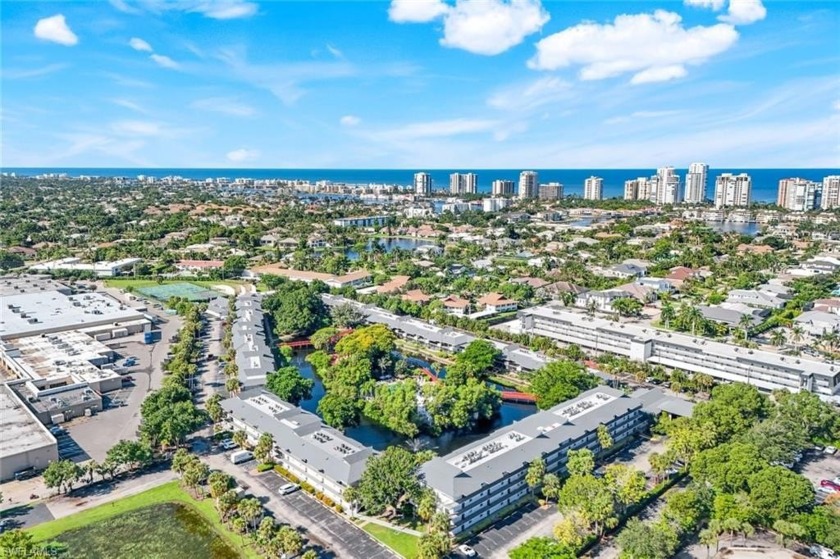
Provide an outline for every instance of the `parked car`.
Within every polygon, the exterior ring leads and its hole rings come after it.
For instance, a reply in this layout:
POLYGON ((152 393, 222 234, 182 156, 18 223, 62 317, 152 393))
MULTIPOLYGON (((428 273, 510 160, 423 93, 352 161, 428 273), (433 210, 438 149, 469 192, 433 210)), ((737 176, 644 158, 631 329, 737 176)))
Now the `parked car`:
POLYGON ((231 454, 230 459, 233 464, 238 464, 252 460, 253 460, 254 456, 252 452, 244 450, 240 450, 231 454))
POLYGON ((820 545, 814 544, 809 549, 810 553, 815 557, 822 559, 838 559, 839 556, 831 550, 820 545))
POLYGON ((221 449, 226 450, 231 450, 237 447, 238 445, 230 439, 225 439, 220 442, 221 449))
POLYGON ((820 481, 820 485, 821 487, 833 490, 834 492, 840 491, 840 484, 833 482, 835 481, 825 479, 820 481))
POLYGON ((297 484, 292 483, 288 483, 283 485, 277 490, 280 495, 287 495, 293 493, 301 487, 297 484))
POLYGON ((458 551, 462 554, 468 557, 476 557, 477 555, 476 551, 471 547, 465 544, 463 544, 458 546, 458 551))
POLYGON ((37 471, 33 468, 28 468, 14 473, 14 479, 17 481, 29 479, 37 476, 37 471))
POLYGON ((829 455, 833 455, 837 452, 837 448, 833 446, 826 446, 823 451, 824 453, 829 455))

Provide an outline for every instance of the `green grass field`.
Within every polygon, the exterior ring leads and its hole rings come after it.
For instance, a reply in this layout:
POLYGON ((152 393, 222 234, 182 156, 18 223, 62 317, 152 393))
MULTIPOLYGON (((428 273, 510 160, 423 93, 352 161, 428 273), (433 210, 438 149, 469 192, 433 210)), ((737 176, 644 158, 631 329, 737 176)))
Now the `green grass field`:
POLYGON ((108 520, 118 515, 151 506, 167 503, 179 503, 189 507, 200 515, 206 523, 243 557, 256 559, 261 556, 251 547, 243 543, 242 538, 228 529, 220 520, 211 499, 197 500, 180 488, 178 482, 173 481, 141 493, 95 507, 66 517, 41 524, 26 530, 39 542, 49 541, 68 531, 86 527, 108 520))
MULTIPOLYGON (((156 280, 127 278, 110 278, 103 281, 107 286, 120 289, 124 289, 129 288, 134 289, 159 285, 156 280)), ((190 283, 207 289, 211 289, 213 285, 225 285, 236 288, 246 283, 242 281, 232 280, 205 280, 177 279, 163 280, 161 284, 186 283, 190 283)))
POLYGON ((419 538, 413 535, 398 531, 373 523, 368 523, 361 526, 365 531, 407 559, 415 559, 418 555, 418 550, 419 538))

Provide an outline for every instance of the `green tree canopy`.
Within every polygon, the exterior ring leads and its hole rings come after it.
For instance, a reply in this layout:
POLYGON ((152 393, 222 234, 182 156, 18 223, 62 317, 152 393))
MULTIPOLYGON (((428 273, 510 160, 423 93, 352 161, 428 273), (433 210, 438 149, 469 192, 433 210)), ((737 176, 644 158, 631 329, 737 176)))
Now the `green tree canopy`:
POLYGON ((750 500, 757 513, 761 516, 766 524, 771 525, 776 519, 787 519, 799 512, 806 510, 814 504, 814 488, 807 479, 781 466, 770 466, 751 476, 748 482, 750 494, 750 500))
POLYGON ((421 462, 417 455, 403 448, 395 446, 390 446, 383 453, 368 458, 367 466, 357 486, 357 495, 362 508, 370 514, 378 515, 388 510, 398 511, 404 508, 413 506, 411 501, 419 499, 422 492, 422 487, 417 477, 417 471, 421 462))
POLYGON ((597 378, 588 372, 580 365, 574 362, 561 360, 550 363, 530 375, 530 391, 536 395, 537 404, 540 409, 548 409, 562 402, 578 396, 581 392, 597 386, 597 378))
POLYGON ((546 537, 537 537, 527 540, 510 552, 511 559, 575 559, 576 555, 572 549, 562 545, 552 538, 546 537))
POLYGON ((295 366, 291 366, 279 368, 276 372, 268 374, 266 380, 266 388, 280 398, 295 405, 311 397, 311 391, 314 385, 314 381, 303 377, 295 366))

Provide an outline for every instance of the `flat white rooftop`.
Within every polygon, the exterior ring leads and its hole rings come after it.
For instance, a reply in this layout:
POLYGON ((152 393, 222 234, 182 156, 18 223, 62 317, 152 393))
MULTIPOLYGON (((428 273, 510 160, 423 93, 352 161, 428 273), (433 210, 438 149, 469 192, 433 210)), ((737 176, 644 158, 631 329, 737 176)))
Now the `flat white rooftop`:
POLYGON ((485 441, 478 445, 446 461, 450 464, 464 472, 480 465, 530 441, 533 438, 517 431, 508 431, 496 437, 489 441, 485 441))
POLYGON ((40 293, 46 291, 60 291, 69 294, 72 292, 70 288, 48 277, 40 275, 24 275, 19 277, 15 276, 6 276, 0 277, 0 296, 7 296, 24 294, 29 293, 40 293))
POLYGON ((144 318, 143 314, 104 293, 94 293, 66 295, 58 291, 45 291, 45 292, 0 296, 0 339, 12 338, 35 335, 46 332, 55 332, 111 323, 118 329, 120 323, 144 318))
POLYGON ((263 413, 271 415, 275 415, 292 409, 293 408, 279 401, 273 400, 261 395, 258 395, 244 400, 245 402, 263 413))
POLYGON ((112 370, 103 370, 94 365, 109 362, 113 351, 105 345, 86 334, 78 331, 66 331, 40 336, 28 337, 5 341, 0 348, 0 355, 10 369, 16 373, 19 378, 25 378, 34 382, 45 380, 50 384, 62 383, 71 384, 80 382, 95 383, 120 376, 112 370))
POLYGON ((586 414, 616 399, 616 397, 602 392, 597 392, 577 401, 571 405, 555 410, 553 413, 565 419, 571 420, 586 414))
POLYGON ((34 415, 28 410, 23 402, 6 386, 0 386, 0 456, 5 457, 30 451, 57 443, 54 438, 34 415))

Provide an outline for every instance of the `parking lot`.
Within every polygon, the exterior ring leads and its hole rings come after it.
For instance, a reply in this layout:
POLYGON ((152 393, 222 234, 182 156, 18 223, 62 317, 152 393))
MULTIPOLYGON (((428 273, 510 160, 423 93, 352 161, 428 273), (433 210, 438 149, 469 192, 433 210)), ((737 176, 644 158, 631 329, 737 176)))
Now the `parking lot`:
MULTIPOLYGON (((508 557, 508 551, 519 544, 525 534, 529 537, 551 535, 553 526, 560 518, 556 505, 542 508, 533 503, 525 506, 513 514, 502 519, 465 543, 476 551, 479 558, 503 558, 508 557)), ((454 557, 462 557, 460 553, 454 552, 454 557)))
MULTIPOLYGON (((797 465, 796 470, 812 482, 815 488, 819 488, 821 480, 827 479, 831 480, 840 475, 840 453, 833 455, 829 455, 813 450, 806 453, 801 462, 797 465)), ((819 503, 823 500, 826 494, 819 491, 817 495, 819 503)))
MULTIPOLYGON (((359 559, 394 559, 394 554, 375 540, 361 529, 330 510, 305 492, 300 490, 287 495, 279 495, 278 488, 289 482, 275 473, 271 472, 255 479, 270 490, 283 505, 294 509, 328 532, 345 546, 352 553, 352 557, 359 559)), ((242 466, 255 465, 251 462, 242 466)))
POLYGON ((649 457, 655 453, 663 453, 665 450, 665 444, 664 439, 657 439, 653 440, 642 437, 639 437, 627 446, 623 448, 616 454, 607 459, 607 464, 623 464, 629 466, 646 473, 650 472, 651 468, 649 461, 649 457))
POLYGON ((65 425, 69 432, 69 437, 86 453, 87 457, 100 461, 104 460, 107 450, 121 439, 134 439, 140 423, 140 406, 149 392, 160 387, 163 379, 162 362, 169 349, 169 338, 178 331, 181 323, 179 318, 166 315, 167 322, 159 324, 161 331, 161 340, 153 344, 143 344, 142 333, 106 342, 118 354, 117 363, 121 365, 127 357, 133 357, 137 363, 127 368, 127 375, 134 380, 128 383, 123 383, 123 388, 103 394, 103 411, 91 417, 79 417, 65 425))

